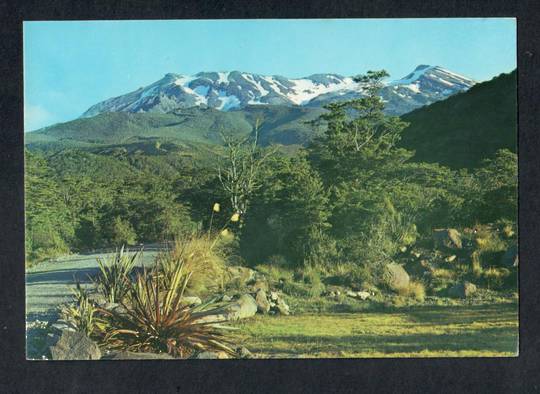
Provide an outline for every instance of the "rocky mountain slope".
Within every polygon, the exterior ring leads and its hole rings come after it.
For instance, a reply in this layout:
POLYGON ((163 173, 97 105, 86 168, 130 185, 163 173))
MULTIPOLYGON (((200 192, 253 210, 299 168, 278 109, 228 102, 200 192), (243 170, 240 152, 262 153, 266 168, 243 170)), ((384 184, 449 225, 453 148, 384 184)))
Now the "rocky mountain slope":
MULTIPOLYGON (((149 112, 166 113, 179 108, 187 108, 195 106, 206 106, 224 111, 230 111, 244 108, 251 105, 278 105, 320 107, 332 101, 361 97, 363 93, 362 86, 354 81, 352 77, 347 77, 336 74, 316 74, 303 78, 292 79, 281 76, 267 76, 237 71, 230 72, 201 72, 192 76, 170 73, 151 85, 140 88, 132 92, 97 103, 84 112, 83 117, 90 117, 107 112, 129 112, 134 113, 149 112)), ((396 115, 404 114, 414 109, 446 98, 458 92, 465 91, 474 85, 475 81, 437 66, 420 65, 413 72, 401 79, 387 83, 380 94, 387 103, 387 112, 396 115)))

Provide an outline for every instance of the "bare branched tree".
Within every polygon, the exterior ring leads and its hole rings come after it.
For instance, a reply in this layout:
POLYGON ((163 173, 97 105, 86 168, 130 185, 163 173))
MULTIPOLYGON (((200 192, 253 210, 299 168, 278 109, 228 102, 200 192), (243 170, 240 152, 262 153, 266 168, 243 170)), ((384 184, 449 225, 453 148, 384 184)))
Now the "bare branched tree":
POLYGON ((261 164, 277 151, 274 147, 264 151, 258 144, 260 124, 260 120, 257 119, 253 135, 240 139, 221 133, 222 138, 227 149, 226 157, 221 162, 218 168, 218 176, 224 191, 228 194, 233 210, 242 217, 247 211, 250 199, 253 194, 261 185, 261 180, 259 179, 261 164))

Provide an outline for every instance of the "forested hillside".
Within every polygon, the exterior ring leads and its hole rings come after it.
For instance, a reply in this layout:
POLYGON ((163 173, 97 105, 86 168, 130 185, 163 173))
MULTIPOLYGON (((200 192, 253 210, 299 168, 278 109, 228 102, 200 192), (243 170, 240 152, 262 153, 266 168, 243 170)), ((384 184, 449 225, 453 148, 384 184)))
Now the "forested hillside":
POLYGON ((465 93, 459 93, 447 99, 416 110, 403 116, 403 120, 411 124, 404 130, 401 146, 415 151, 415 161, 435 162, 455 168, 479 166, 484 158, 491 157, 499 149, 507 149, 516 153, 517 145, 517 97, 516 70, 508 74, 502 74, 487 82, 477 84, 465 93))
MULTIPOLYGON (((469 150, 463 150, 463 157, 440 154, 441 163, 429 162, 421 156, 428 143, 436 145, 446 137, 447 144, 438 149, 454 152, 460 122, 442 113, 446 108, 463 109, 472 120, 462 120, 465 135, 470 135, 468 126, 487 113, 494 93, 510 90, 513 76, 503 76, 443 102, 412 114, 404 120, 384 114, 384 103, 375 93, 380 84, 379 73, 365 77, 373 85, 371 95, 360 99, 330 104, 318 117, 307 108, 259 107, 247 111, 226 113, 226 118, 243 127, 222 130, 226 140, 214 122, 224 113, 211 109, 194 109, 177 114, 105 114, 49 128, 36 135, 59 138, 56 149, 30 142, 26 153, 27 255, 29 261, 38 261, 51 256, 98 247, 166 240, 197 230, 208 230, 211 221, 217 228, 236 212, 240 217, 239 226, 234 229, 238 257, 251 265, 276 258, 284 264, 292 266, 317 265, 346 267, 367 281, 378 281, 381 267, 399 256, 402 250, 430 239, 433 228, 462 228, 484 225, 515 229, 517 210, 517 156, 509 150, 489 151, 508 144, 514 136, 495 138, 497 143, 482 151, 485 158, 476 169, 451 169, 471 163, 469 150), (285 152, 271 145, 275 135, 316 135, 305 149, 285 152), (440 139, 428 137, 413 146, 418 153, 402 147, 412 143, 409 134, 429 129, 440 135, 440 139), (453 124, 453 133, 445 134, 446 126, 431 129, 421 123, 436 124, 427 114, 440 113, 441 121, 453 124), (67 148, 62 138, 75 138, 91 145, 67 148), (216 203, 221 204, 220 214, 214 217, 211 208, 216 203), (199 111, 210 114, 207 118, 199 116, 199 111), (310 117, 317 122, 303 122, 310 117)), ((501 96, 497 108, 502 113, 512 113, 513 103, 501 96)), ((479 134, 479 139, 487 138, 487 129, 496 130, 492 119, 479 134)), ((506 242, 501 241, 496 248, 505 248, 506 242)))

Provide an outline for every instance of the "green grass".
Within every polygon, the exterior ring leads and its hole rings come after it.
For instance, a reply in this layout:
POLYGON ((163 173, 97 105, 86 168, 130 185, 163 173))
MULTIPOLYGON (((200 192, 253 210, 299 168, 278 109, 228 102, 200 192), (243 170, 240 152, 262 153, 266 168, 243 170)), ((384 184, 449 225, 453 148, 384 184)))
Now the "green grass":
POLYGON ((242 329, 239 338, 245 346, 262 358, 321 358, 332 357, 355 358, 406 357, 493 357, 517 355, 518 343, 518 309, 516 303, 491 305, 431 306, 420 306, 400 311, 321 314, 309 314, 285 316, 256 316, 254 319, 237 324, 242 329))

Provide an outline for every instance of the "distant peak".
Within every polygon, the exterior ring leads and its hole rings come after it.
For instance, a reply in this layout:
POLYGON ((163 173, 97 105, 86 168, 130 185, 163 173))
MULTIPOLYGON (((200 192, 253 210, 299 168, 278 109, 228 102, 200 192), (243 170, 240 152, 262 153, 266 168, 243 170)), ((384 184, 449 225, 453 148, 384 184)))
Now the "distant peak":
POLYGON ((420 71, 426 69, 434 67, 430 65, 421 64, 423 65, 418 65, 415 69, 414 71, 420 71))

